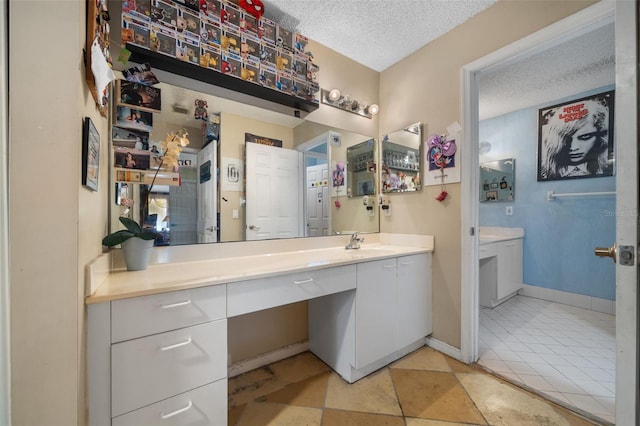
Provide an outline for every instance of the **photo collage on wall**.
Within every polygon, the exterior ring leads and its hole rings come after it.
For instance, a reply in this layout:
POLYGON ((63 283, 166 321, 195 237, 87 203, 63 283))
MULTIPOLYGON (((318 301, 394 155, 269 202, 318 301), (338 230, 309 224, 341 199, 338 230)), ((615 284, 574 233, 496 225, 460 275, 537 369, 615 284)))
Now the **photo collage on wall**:
POLYGON ((313 61, 313 55, 307 51, 308 40, 305 36, 282 27, 264 17, 257 18, 240 7, 237 0, 129 0, 122 3, 122 45, 130 44, 257 84, 315 103, 320 103, 317 94, 319 90, 318 77, 319 68, 313 61))
MULTIPOLYGON (((150 133, 153 128, 153 114, 161 112, 161 89, 152 86, 159 82, 148 63, 122 71, 125 79, 117 80, 115 87, 115 113, 112 134, 114 178, 116 182, 138 183, 147 184, 151 183, 156 171, 162 166, 162 149, 159 142, 150 142, 150 133)), ((175 173, 168 177, 163 173, 161 179, 163 184, 179 184, 179 174, 175 173)))

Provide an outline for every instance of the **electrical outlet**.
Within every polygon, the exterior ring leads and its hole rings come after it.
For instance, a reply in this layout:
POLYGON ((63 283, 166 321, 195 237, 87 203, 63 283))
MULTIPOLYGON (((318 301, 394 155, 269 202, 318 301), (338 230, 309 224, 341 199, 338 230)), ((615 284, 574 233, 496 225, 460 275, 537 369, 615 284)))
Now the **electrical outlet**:
POLYGON ((506 206, 506 215, 510 216, 513 215, 513 206, 506 206))

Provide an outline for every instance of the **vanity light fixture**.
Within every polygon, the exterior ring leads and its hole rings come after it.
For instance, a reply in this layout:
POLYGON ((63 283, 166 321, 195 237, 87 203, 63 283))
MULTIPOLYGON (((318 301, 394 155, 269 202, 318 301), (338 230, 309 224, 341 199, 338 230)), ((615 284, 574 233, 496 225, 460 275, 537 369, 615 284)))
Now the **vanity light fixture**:
POLYGON ((369 105, 365 102, 353 99, 350 94, 343 94, 339 89, 335 89, 329 90, 321 89, 321 102, 339 109, 353 113, 370 119, 379 112, 379 108, 377 104, 373 104, 369 105))

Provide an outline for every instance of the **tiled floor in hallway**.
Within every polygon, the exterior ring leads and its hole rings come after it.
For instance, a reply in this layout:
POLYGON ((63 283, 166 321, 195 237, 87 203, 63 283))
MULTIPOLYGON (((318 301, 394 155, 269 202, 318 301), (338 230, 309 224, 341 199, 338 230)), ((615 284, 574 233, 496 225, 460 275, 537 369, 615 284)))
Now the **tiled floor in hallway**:
POLYGON ((267 425, 402 426, 503 425, 531 426, 550 425, 578 426, 595 424, 562 407, 515 386, 488 373, 479 366, 468 366, 427 347, 423 347, 385 368, 353 384, 348 384, 320 360, 309 352, 255 370, 229 380, 229 424, 254 426, 267 425))
POLYGON ((479 364, 516 383, 521 383, 554 399, 564 405, 574 407, 615 424, 615 316, 575 307, 523 296, 517 296, 493 309, 480 308, 479 353, 479 364))

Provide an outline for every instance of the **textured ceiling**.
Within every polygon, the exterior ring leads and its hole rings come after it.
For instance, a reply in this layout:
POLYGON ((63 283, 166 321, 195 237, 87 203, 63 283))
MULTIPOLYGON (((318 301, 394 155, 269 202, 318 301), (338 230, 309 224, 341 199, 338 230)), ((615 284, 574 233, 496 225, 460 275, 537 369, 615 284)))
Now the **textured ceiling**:
POLYGON ((615 57, 614 24, 609 24, 509 66, 480 76, 479 85, 479 105, 480 119, 488 118, 547 102, 551 102, 586 91, 615 83, 615 57))
POLYGON ((498 0, 320 0, 263 0, 265 7, 265 16, 273 20, 283 27, 299 32, 317 42, 376 71, 382 71, 495 3, 498 0))

